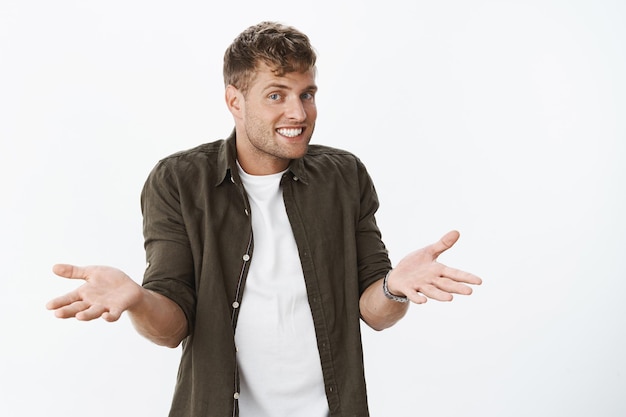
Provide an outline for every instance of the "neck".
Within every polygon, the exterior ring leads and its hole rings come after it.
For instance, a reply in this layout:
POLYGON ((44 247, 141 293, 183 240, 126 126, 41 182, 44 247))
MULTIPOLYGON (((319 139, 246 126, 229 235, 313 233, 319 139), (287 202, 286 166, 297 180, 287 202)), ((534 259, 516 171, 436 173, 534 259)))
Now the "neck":
POLYGON ((237 159, 242 169, 247 173, 251 175, 269 175, 285 171, 289 166, 291 159, 277 157, 264 152, 258 149, 247 140, 246 137, 237 134, 236 146, 237 154, 237 159))

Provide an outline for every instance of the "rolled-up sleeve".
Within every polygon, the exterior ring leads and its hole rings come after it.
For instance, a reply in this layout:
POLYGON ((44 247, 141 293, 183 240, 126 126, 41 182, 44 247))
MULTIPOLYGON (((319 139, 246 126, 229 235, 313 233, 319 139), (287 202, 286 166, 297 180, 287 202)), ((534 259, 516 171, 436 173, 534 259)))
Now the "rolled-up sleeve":
POLYGON ((373 182, 364 165, 357 158, 358 176, 358 180, 360 195, 360 212, 356 232, 357 256, 359 283, 359 289, 361 294, 372 284, 382 278, 391 268, 391 264, 388 256, 388 252, 382 240, 380 231, 376 221, 375 215, 379 207, 379 202, 373 182))
POLYGON ((143 217, 143 228, 145 243, 146 258, 147 262, 143 282, 145 288, 170 298, 180 306, 187 319, 190 330, 194 328, 196 299, 193 256, 181 209, 179 180, 165 160, 159 162, 148 176, 141 194, 141 205, 143 217))

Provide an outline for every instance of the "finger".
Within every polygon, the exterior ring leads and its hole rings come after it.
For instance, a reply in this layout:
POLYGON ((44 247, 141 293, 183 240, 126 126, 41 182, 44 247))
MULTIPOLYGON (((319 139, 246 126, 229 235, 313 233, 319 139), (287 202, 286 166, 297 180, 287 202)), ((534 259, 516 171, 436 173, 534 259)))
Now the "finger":
POLYGON ((431 285, 429 285, 424 287, 419 290, 423 295, 429 298, 439 301, 452 301, 454 296, 448 292, 431 285))
POLYGON ((471 295, 473 291, 471 287, 453 280, 447 278, 441 277, 436 283, 437 288, 448 293, 453 293, 463 295, 471 295))
POLYGON ((118 320, 121 317, 122 311, 118 310, 112 310, 105 312, 102 316, 103 319, 108 322, 114 322, 118 320))
POLYGON ((76 266, 67 264, 57 264, 53 266, 53 272, 57 275, 65 278, 78 279, 87 279, 87 269, 83 267, 76 266))
POLYGON ((432 254, 434 259, 436 259, 442 253, 450 248, 456 243, 460 236, 460 232, 453 230, 444 235, 439 241, 431 245, 430 245, 429 249, 432 254))
POLYGON ((455 281, 474 285, 478 285, 482 284, 482 279, 479 277, 471 273, 442 265, 442 269, 440 275, 443 277, 451 279, 455 281))
POLYGON ((92 305, 87 308, 77 313, 75 316, 76 319, 82 321, 88 321, 96 319, 101 317, 107 311, 105 307, 100 305, 92 305))
POLYGON ((69 318, 76 317, 77 314, 83 311, 89 307, 89 304, 83 301, 78 301, 68 305, 64 306, 55 310, 55 316, 59 318, 69 318))
POLYGON ((407 296, 408 299, 412 302, 416 304, 422 304, 426 303, 428 299, 417 291, 411 291, 407 296))
POLYGON ((48 310, 55 310, 65 306, 68 306, 78 301, 81 301, 81 297, 79 296, 77 290, 51 300, 45 305, 48 310))

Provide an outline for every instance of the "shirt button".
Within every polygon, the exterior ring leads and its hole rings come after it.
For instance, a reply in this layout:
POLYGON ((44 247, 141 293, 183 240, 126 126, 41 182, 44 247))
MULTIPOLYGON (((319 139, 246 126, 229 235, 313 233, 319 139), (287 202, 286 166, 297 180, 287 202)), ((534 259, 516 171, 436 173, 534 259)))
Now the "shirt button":
POLYGON ((236 309, 237 308, 240 306, 239 302, 236 301, 232 303, 232 307, 236 309))
POLYGON ((243 256, 243 260, 245 261, 249 261, 250 259, 250 255, 248 254, 244 254, 243 256))
POLYGON ((239 399, 240 394, 237 392, 235 392, 233 396, 235 400, 239 399))
POLYGON ((234 176, 230 176, 230 180, 234 185, 235 181, 234 178, 232 177, 234 176))
POLYGON ((245 211, 246 216, 249 216, 249 213, 248 209, 243 210, 245 211))
POLYGON ((294 181, 298 181, 300 179, 296 176, 294 176, 293 179, 294 181))

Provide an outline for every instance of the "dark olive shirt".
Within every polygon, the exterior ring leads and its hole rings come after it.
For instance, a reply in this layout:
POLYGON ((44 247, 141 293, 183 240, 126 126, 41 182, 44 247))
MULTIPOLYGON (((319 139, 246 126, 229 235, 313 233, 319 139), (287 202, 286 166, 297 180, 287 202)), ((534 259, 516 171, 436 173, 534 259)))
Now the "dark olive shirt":
MULTIPOLYGON (((239 381, 234 334, 250 261, 255 255, 249 204, 237 171, 235 133, 231 137, 174 154, 159 161, 148 177, 142 192, 142 205, 147 266, 143 286, 169 298, 180 306, 188 321, 188 336, 182 341, 182 357, 169 417, 215 417, 236 416, 239 381)), ((378 201, 372 181, 361 161, 349 152, 318 145, 311 145, 303 158, 293 161, 281 181, 286 210, 297 245, 315 329, 330 416, 368 416, 360 328, 359 299, 364 290, 392 268, 375 219, 378 201)))

